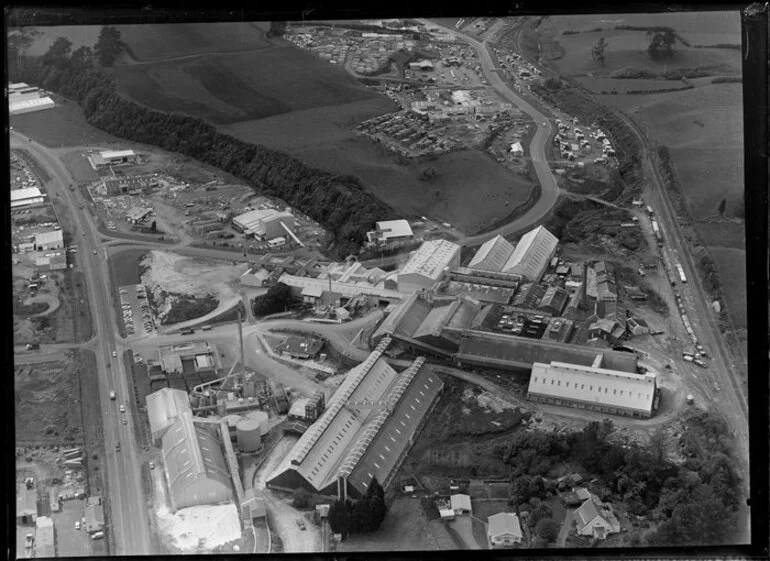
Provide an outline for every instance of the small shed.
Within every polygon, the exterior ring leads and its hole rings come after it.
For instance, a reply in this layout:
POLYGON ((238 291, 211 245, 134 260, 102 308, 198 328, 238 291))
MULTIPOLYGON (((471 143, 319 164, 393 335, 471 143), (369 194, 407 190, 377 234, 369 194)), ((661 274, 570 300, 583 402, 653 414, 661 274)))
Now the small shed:
POLYGON ((520 142, 516 142, 512 144, 511 145, 510 150, 513 155, 516 156, 522 156, 524 155, 524 151, 522 146, 520 142))

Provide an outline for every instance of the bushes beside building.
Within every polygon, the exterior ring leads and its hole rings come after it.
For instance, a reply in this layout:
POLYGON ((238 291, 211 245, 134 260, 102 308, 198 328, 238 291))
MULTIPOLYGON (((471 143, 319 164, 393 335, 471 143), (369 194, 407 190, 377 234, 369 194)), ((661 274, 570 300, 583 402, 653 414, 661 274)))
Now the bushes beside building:
POLYGON ((278 283, 269 288, 266 294, 254 298, 252 302, 252 311, 255 316, 263 316, 286 311, 291 306, 296 303, 290 287, 283 283, 278 283))
POLYGON ((329 523, 333 532, 342 535, 343 539, 350 534, 374 532, 379 528, 387 513, 384 490, 377 480, 373 477, 365 495, 355 502, 348 500, 344 502, 339 500, 332 504, 329 514, 329 523))

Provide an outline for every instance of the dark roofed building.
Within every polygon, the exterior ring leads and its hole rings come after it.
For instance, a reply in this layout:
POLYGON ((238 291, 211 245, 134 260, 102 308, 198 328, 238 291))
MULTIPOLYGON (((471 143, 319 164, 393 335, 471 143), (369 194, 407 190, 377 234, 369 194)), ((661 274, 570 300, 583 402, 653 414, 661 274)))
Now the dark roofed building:
POLYGON ((323 341, 312 338, 300 337, 289 335, 276 347, 277 352, 296 358, 305 359, 315 358, 323 346, 323 341))
POLYGON ((547 310, 556 316, 560 316, 569 298, 567 291, 560 287, 556 286, 552 286, 547 289, 545 294, 541 300, 538 308, 547 310))
POLYGON ((598 350, 542 339, 538 340, 510 335, 468 330, 461 339, 459 351, 454 357, 459 365, 474 365, 505 369, 530 369, 534 363, 556 361, 587 366, 595 365, 610 369, 633 373, 637 372, 637 358, 635 354, 608 350, 596 351, 598 350), (600 356, 599 365, 595 363, 600 356))
POLYGON ((636 300, 646 300, 646 293, 637 286, 625 286, 624 288, 631 299, 636 300))

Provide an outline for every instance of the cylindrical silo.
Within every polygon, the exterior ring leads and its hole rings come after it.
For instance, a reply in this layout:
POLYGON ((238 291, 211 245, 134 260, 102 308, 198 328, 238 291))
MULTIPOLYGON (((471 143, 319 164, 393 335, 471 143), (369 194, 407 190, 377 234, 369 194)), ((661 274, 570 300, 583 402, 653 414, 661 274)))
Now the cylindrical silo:
POLYGON ((255 452, 259 450, 261 441, 260 428, 259 422, 254 419, 245 418, 238 422, 236 429, 237 433, 237 440, 239 448, 245 452, 255 452))
POLYGON ((264 437, 269 431, 269 416, 267 412, 261 411, 252 411, 246 416, 249 418, 255 420, 259 423, 260 430, 260 434, 264 437))

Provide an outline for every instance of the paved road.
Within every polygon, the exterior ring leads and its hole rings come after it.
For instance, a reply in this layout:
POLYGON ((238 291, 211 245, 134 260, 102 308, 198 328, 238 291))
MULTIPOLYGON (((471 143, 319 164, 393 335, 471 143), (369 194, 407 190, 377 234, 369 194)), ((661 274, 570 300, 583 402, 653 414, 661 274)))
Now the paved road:
POLYGON ((95 322, 96 334, 90 346, 95 351, 98 371, 100 402, 103 412, 103 424, 107 486, 109 491, 111 531, 115 547, 113 553, 120 555, 150 554, 149 521, 141 484, 137 447, 132 433, 133 419, 126 425, 121 425, 118 404, 131 402, 125 370, 120 357, 122 349, 116 341, 116 320, 109 293, 109 275, 106 250, 98 247, 96 227, 89 220, 87 211, 79 211, 77 196, 66 187, 75 182, 61 162, 45 147, 11 130, 11 147, 27 149, 53 180, 48 183, 49 195, 57 195, 69 204, 78 225, 77 240, 81 248, 81 261, 86 272, 89 297, 95 322), (116 401, 109 400, 109 393, 113 388, 118 396, 116 401), (112 351, 118 351, 118 358, 112 358, 112 351), (119 453, 115 446, 119 441, 122 449, 119 453))
POLYGON ((523 216, 507 224, 487 233, 463 238, 462 243, 466 245, 477 245, 498 235, 514 234, 537 226, 548 214, 555 204, 558 197, 558 185, 545 156, 545 148, 552 131, 552 125, 545 116, 518 95, 502 80, 497 72, 493 71, 495 65, 485 44, 475 39, 457 32, 434 21, 418 20, 426 25, 440 27, 460 40, 471 45, 476 51, 480 59, 482 70, 489 83, 497 92, 532 118, 537 126, 537 131, 530 144, 530 157, 541 187, 541 196, 532 208, 523 216))

